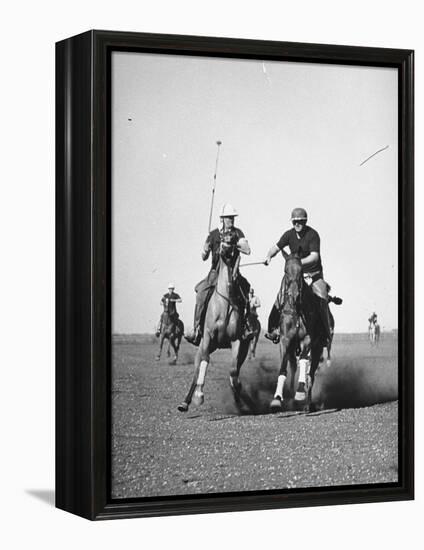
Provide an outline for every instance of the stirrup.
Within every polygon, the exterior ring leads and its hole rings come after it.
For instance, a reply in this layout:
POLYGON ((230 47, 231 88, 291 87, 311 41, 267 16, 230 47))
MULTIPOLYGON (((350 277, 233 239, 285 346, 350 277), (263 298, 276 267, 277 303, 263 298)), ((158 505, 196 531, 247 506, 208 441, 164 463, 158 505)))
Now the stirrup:
POLYGON ((266 338, 271 341, 275 344, 278 344, 280 339, 279 334, 279 333, 274 330, 275 331, 269 332, 267 332, 264 334, 265 338, 266 338))
POLYGON ((241 339, 244 340, 248 340, 254 337, 254 332, 251 328, 247 322, 243 327, 242 330, 241 339))

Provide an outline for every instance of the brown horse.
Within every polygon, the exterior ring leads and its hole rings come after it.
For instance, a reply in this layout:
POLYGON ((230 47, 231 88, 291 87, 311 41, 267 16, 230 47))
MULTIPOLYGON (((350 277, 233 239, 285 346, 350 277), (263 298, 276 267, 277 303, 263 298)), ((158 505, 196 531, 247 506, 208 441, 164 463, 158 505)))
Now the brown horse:
POLYGON ((299 377, 295 400, 301 401, 307 398, 307 407, 310 411, 314 407, 311 401, 312 389, 316 372, 323 352, 323 348, 327 345, 325 331, 321 320, 319 299, 305 282, 303 278, 301 261, 299 255, 295 254, 288 255, 283 252, 286 261, 281 293, 282 297, 280 316, 280 350, 281 364, 275 393, 270 405, 272 412, 282 411, 283 395, 283 389, 287 376, 287 368, 289 364, 291 371, 291 381, 290 396, 294 395, 294 384, 297 365, 297 355, 304 345, 305 338, 308 334, 310 341, 310 364, 308 389, 306 395, 306 369, 307 361, 299 361, 299 377))
POLYGON ((231 348, 232 354, 232 359, 230 375, 230 384, 237 403, 242 385, 239 380, 239 371, 247 356, 250 340, 242 340, 242 319, 244 306, 241 301, 237 283, 239 259, 239 254, 235 244, 221 243, 216 286, 208 303, 205 316, 202 337, 194 362, 195 368, 194 377, 188 393, 182 403, 178 406, 178 410, 182 412, 187 411, 192 400, 197 407, 202 404, 204 400, 203 389, 207 370, 210 360, 210 354, 218 349, 231 348))
MULTIPOLYGON (((184 324, 179 318, 164 311, 162 315, 161 329, 159 337, 159 349, 155 359, 159 362, 161 355, 163 346, 165 339, 167 339, 171 348, 174 350, 174 358, 169 364, 176 364, 178 358, 178 354, 181 342, 184 332, 184 324)), ((170 355, 170 351, 168 346, 168 358, 170 355)))

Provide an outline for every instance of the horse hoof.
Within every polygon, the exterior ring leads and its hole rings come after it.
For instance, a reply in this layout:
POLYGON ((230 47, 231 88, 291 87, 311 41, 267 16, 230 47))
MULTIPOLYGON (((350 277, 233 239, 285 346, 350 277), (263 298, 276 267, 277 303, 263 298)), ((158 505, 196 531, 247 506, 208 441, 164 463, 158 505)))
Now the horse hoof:
POLYGON ((282 402, 281 398, 277 397, 271 401, 270 408, 271 412, 275 413, 277 412, 281 412, 282 410, 282 402))
POLYGON ((169 360, 169 365, 176 365, 177 361, 178 360, 174 359, 170 361, 169 360))
POLYGON ((185 402, 183 402, 177 407, 178 411, 183 412, 187 412, 189 407, 187 403, 185 402))
POLYGON ((297 391, 295 395, 295 401, 304 401, 306 398, 306 394, 305 392, 297 391))
POLYGON ((160 356, 156 356, 155 359, 157 361, 161 360, 160 359, 160 356))
POLYGON ((203 404, 204 400, 204 394, 200 392, 196 393, 195 392, 193 399, 193 404, 196 406, 200 406, 203 404))

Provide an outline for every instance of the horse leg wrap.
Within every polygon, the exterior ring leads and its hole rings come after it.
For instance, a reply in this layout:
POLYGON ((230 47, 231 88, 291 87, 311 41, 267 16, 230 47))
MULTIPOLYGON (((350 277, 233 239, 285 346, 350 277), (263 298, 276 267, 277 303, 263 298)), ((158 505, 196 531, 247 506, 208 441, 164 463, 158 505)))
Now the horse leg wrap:
POLYGON ((274 397, 275 398, 279 397, 282 401, 283 399, 283 389, 286 378, 286 376, 284 375, 279 375, 278 378, 276 391, 274 397))
POLYGON ((300 359, 299 362, 299 377, 298 381, 300 385, 300 383, 305 383, 306 381, 306 376, 308 360, 306 359, 300 359))
POLYGON ((208 362, 204 360, 203 359, 200 363, 198 376, 197 383, 198 386, 203 387, 203 386, 205 382, 206 371, 208 366, 208 362))
POLYGON ((203 403, 204 399, 203 387, 205 380, 206 373, 208 362, 204 360, 200 363, 199 369, 199 373, 197 378, 197 382, 193 400, 195 405, 199 406, 203 403))
POLYGON ((305 387, 306 379, 306 374, 308 363, 308 359, 299 359, 299 371, 298 388, 295 395, 295 401, 303 401, 306 397, 305 387))

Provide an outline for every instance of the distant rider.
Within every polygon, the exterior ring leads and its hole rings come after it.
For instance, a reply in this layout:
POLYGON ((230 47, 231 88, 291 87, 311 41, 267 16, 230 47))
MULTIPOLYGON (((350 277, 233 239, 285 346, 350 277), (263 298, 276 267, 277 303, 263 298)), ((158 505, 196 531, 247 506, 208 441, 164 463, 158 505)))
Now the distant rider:
POLYGON ((370 317, 369 320, 368 318, 370 324, 374 324, 377 323, 377 314, 374 312, 373 312, 370 317))
POLYGON ((258 316, 257 311, 258 308, 261 307, 261 303, 259 298, 255 295, 254 290, 253 288, 250 288, 249 297, 249 306, 251 315, 258 316))
POLYGON ((368 320, 369 322, 369 328, 373 327, 372 326, 377 324, 377 314, 374 312, 373 312, 368 320))
POLYGON ((169 283, 168 288, 168 293, 164 294, 161 300, 161 304, 163 307, 163 311, 161 315, 160 320, 158 324, 156 332, 156 336, 159 337, 162 327, 163 319, 163 315, 166 311, 169 315, 172 320, 178 320, 179 316, 176 307, 176 303, 181 303, 182 301, 181 297, 176 293, 174 291, 176 286, 172 283, 169 283))
MULTIPOLYGON (((210 232, 205 242, 201 256, 204 262, 211 256, 212 261, 210 270, 206 278, 199 282, 195 287, 196 297, 193 330, 185 335, 186 340, 195 345, 198 346, 201 340, 201 324, 205 311, 207 303, 216 285, 218 275, 217 270, 219 264, 220 246, 231 246, 232 242, 236 244, 238 252, 248 255, 250 254, 250 247, 246 238, 242 230, 234 226, 234 219, 238 214, 231 204, 224 204, 220 212, 221 227, 215 229, 210 232)), ((248 281, 238 272, 237 280, 247 306, 248 305, 249 285, 248 281)), ((246 328, 243 335, 247 338, 250 334, 246 328)), ((243 323, 245 328, 246 324, 244 315, 243 323)))
MULTIPOLYGON (((268 253, 265 262, 268 266, 272 258, 283 249, 291 254, 300 251, 301 262, 303 269, 303 274, 306 281, 311 287, 314 294, 319 298, 320 314, 327 341, 331 340, 330 314, 328 304, 331 301, 337 304, 343 303, 341 299, 336 297, 332 298, 328 295, 329 286, 325 281, 323 277, 323 270, 320 252, 320 237, 317 231, 311 227, 307 225, 307 213, 305 209, 301 208, 295 208, 291 214, 292 229, 287 230, 281 237, 276 245, 272 246, 268 253)), ((268 331, 264 336, 276 343, 279 341, 279 327, 280 313, 279 308, 280 300, 280 296, 278 296, 269 316, 268 325, 268 331)))

